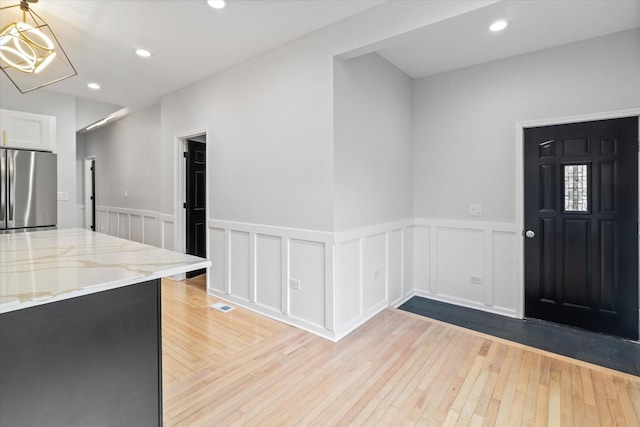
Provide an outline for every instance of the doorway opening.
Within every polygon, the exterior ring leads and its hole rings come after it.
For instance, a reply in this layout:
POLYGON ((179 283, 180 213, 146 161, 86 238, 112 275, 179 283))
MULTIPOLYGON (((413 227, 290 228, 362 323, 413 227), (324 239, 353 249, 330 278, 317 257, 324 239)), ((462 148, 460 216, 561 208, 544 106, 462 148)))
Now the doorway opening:
MULTIPOLYGON (((206 176, 206 135, 191 138, 186 141, 186 151, 184 155, 186 164, 185 171, 185 200, 184 204, 185 214, 185 253, 203 258, 207 258, 206 241, 207 219, 206 210, 207 183, 206 176)), ((205 269, 187 272, 187 279, 206 273, 205 269)))
MULTIPOLYGON (((174 188, 174 250, 184 253, 204 258, 208 258, 208 229, 207 220, 209 207, 207 185, 209 172, 207 170, 207 130, 200 130, 176 136, 174 188)), ((182 275, 178 275, 174 278, 181 280, 206 273, 206 268, 182 275)))
POLYGON ((96 216, 96 160, 95 156, 90 156, 85 158, 84 165, 84 204, 85 208, 84 217, 84 224, 85 228, 93 231, 97 231, 96 216))
POLYGON ((559 119, 555 122, 519 124, 519 156, 522 162, 518 198, 522 203, 519 217, 522 222, 521 271, 523 280, 522 315, 637 340, 639 331, 639 250, 638 227, 639 187, 638 166, 638 136, 640 125, 637 111, 585 116, 581 120, 559 119))

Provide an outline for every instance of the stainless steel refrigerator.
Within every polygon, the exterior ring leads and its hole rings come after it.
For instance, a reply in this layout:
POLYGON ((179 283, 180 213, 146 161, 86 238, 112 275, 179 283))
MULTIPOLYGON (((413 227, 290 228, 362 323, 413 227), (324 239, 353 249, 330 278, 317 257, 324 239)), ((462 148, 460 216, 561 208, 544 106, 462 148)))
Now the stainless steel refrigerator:
POLYGON ((57 156, 53 153, 25 150, 11 149, 0 149, 0 233, 54 227, 57 223, 57 156))

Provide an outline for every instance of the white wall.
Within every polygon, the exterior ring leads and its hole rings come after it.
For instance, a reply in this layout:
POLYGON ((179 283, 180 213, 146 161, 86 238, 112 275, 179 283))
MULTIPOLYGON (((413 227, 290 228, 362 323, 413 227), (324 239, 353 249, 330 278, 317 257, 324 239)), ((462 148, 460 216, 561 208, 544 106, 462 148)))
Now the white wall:
POLYGON ((101 127, 91 132, 83 134, 84 156, 96 155, 97 205, 111 207, 159 212, 163 192, 159 184, 161 177, 160 166, 160 106, 156 105, 127 116, 107 126, 101 127))
MULTIPOLYGON (((491 2, 432 2, 391 2, 318 31, 163 98, 161 103, 83 137, 88 143, 77 155, 97 154, 99 171, 108 173, 108 179, 99 180, 99 228, 107 233, 171 248, 174 234, 176 136, 207 130, 209 189, 209 292, 335 340, 344 335, 380 309, 415 293, 513 316, 516 296, 515 161, 515 122, 638 106, 640 65, 638 30, 419 79, 408 92, 406 78, 372 54, 345 65, 335 60, 336 55, 360 48, 366 52, 373 44, 491 2), (359 164, 368 138, 389 158, 391 165, 380 165, 380 153, 359 164), (400 171, 413 133, 413 183, 400 171), (391 117, 385 106, 367 105, 367 96, 397 105, 391 117), (401 124, 408 121, 406 102, 413 95, 413 126, 403 130, 401 124), (469 203, 482 203, 484 216, 469 218, 469 203), (376 174, 380 172, 395 183, 389 186, 376 174), (383 185, 380 200, 370 190, 383 185), (290 287, 290 279, 300 280, 300 290, 290 287), (401 150, 393 151, 391 140, 400 141, 401 150), (348 195, 356 193, 359 203, 350 203, 348 195), (404 219, 413 204, 414 218, 404 219), (470 283, 470 276, 479 276, 481 283, 470 283), (378 81, 391 87, 376 87, 378 81)), ((65 130, 58 128, 58 147, 71 134, 74 155, 65 154, 62 182, 72 195, 77 187, 67 185, 74 174, 76 108, 70 98, 42 91, 30 95, 6 96, 3 88, 0 107, 58 116, 65 130)), ((72 209, 60 218, 72 222, 75 215, 72 209)))
POLYGON ((379 310, 399 301, 406 296, 410 289, 403 277, 412 263, 405 256, 405 237, 413 215, 412 198, 412 125, 413 79, 378 55, 374 53, 345 61, 335 59, 334 64, 334 149, 336 257, 335 311, 337 331, 347 330, 369 318, 379 310))
MULTIPOLYGON (((163 188, 171 188, 174 184, 173 177, 175 136, 196 130, 208 129, 211 204, 210 218, 327 231, 333 229, 333 57, 338 54, 383 40, 491 3, 493 1, 434 1, 430 2, 389 2, 298 39, 166 97, 162 101, 162 154, 163 188)), ((173 213, 175 204, 172 193, 163 196, 162 212, 173 213)))
POLYGON ((516 190, 516 122, 638 107, 640 102, 640 29, 581 42, 415 80, 414 138, 415 146, 414 182, 415 222, 413 239, 414 261, 414 288, 419 295, 516 317, 521 309, 522 280, 518 275, 517 245, 521 244, 515 216, 516 190), (468 215, 471 203, 482 205, 483 215, 475 218, 468 215), (470 276, 477 276, 481 283, 473 283, 470 276))
POLYGON ((640 104, 640 29, 589 40, 415 80, 414 136, 415 140, 415 183, 414 196, 416 217, 505 222, 515 223, 515 146, 514 135, 516 122, 635 107, 640 104), (482 204, 483 216, 475 218, 469 216, 469 205, 473 203, 482 204))
POLYGON ((334 160, 335 198, 334 227, 337 232, 413 217, 412 113, 413 93, 413 79, 374 52, 348 61, 334 60, 334 160))
MULTIPOLYGON (((261 312, 333 338, 341 336, 375 311, 363 307, 358 318, 345 319, 341 325, 336 325, 333 243, 314 236, 335 230, 334 215, 334 141, 333 62, 336 55, 372 44, 485 5, 493 1, 435 1, 431 2, 390 2, 305 36, 163 98, 161 103, 162 173, 162 189, 175 189, 181 183, 174 175, 177 137, 206 131, 209 179, 209 255, 214 265, 209 270, 209 291, 261 312), (274 291, 279 286, 281 303, 274 305, 275 297, 261 301, 252 297, 274 291), (271 280, 256 280, 256 269, 267 270, 273 268, 271 280), (290 231, 312 234, 305 239, 291 241, 290 231), (288 278, 301 279, 301 290, 288 287, 288 278), (310 272, 326 271, 322 279, 310 272)), ((163 191, 161 212, 165 214, 179 213, 179 201, 172 191, 163 191)), ((386 282, 387 270, 395 278, 396 264, 379 272, 386 282)), ((396 232, 391 239, 394 248, 404 243, 398 241, 396 232)), ((373 239, 377 251, 381 247, 380 239, 373 239)), ((376 292, 370 301, 382 300, 376 292)), ((411 206, 409 198, 401 207, 411 206)))
POLYGON ((78 133, 78 163, 83 165, 85 156, 96 156, 96 230, 103 233, 173 250, 174 220, 172 215, 164 215, 160 213, 161 198, 163 191, 159 184, 161 178, 160 163, 160 105, 158 104, 125 116, 121 119, 90 132, 78 133))
POLYGON ((76 97, 43 90, 39 90, 22 95, 14 86, 7 82, 3 75, 0 85, 0 108, 54 116, 56 117, 56 150, 58 157, 58 192, 67 192, 70 200, 58 201, 58 228, 76 227, 81 219, 80 212, 76 197, 77 192, 76 159, 76 97))
MULTIPOLYGON (((331 98, 330 75, 326 69, 326 58, 308 54, 306 47, 288 46, 166 97, 162 101, 162 152, 163 188, 174 189, 173 170, 176 136, 196 130, 207 129, 207 143, 210 205, 209 218, 319 230, 331 230, 333 216, 332 149, 331 116, 327 104, 331 98)), ((173 191, 163 193, 162 210, 166 213, 174 213, 173 191)))
POLYGON ((85 134, 81 133, 76 133, 76 196, 76 202, 79 208, 78 225, 80 227, 85 227, 84 220, 84 167, 85 169, 84 160, 87 155, 86 153, 85 134))
POLYGON ((111 114, 123 108, 122 106, 113 104, 100 102, 81 98, 77 98, 76 103, 76 129, 78 130, 86 128, 87 126, 107 117, 111 114))
MULTIPOLYGON (((120 195, 125 182, 116 185, 106 198, 98 198, 118 205, 105 208, 99 219, 113 233, 133 238, 132 233, 140 227, 138 218, 155 213, 169 218, 181 209, 173 191, 179 181, 174 175, 177 137, 206 130, 209 177, 209 258, 214 262, 209 274, 209 291, 241 303, 248 307, 333 338, 339 337, 373 312, 362 307, 362 316, 337 330, 335 322, 334 241, 325 234, 334 232, 334 137, 333 62, 336 55, 376 43, 493 2, 489 1, 432 1, 428 2, 390 2, 305 36, 163 98, 160 105, 160 158, 158 164, 148 158, 147 165, 159 165, 160 178, 146 189, 161 196, 159 207, 155 207, 156 200, 129 200, 127 206, 120 195), (301 290, 291 289, 289 278, 301 280, 301 290)), ((399 283, 398 277, 410 277, 411 271, 404 275, 406 257, 397 257, 396 249, 411 241, 410 233, 404 233, 405 223, 386 223, 364 231, 377 230, 385 236, 366 238, 376 255, 367 259, 367 269, 386 261, 391 265, 378 269, 379 278, 399 283)), ((367 306, 396 297, 405 291, 399 288, 389 290, 375 284, 373 293, 362 294, 367 306)), ((397 210, 386 211, 380 216, 367 218, 367 222, 400 216, 411 204, 410 196, 397 210)), ((134 134, 136 125, 122 120, 106 127, 123 126, 122 135, 134 134)), ((123 143, 113 158, 129 156, 136 148, 123 143)), ((409 246, 402 254, 411 254, 409 246)))

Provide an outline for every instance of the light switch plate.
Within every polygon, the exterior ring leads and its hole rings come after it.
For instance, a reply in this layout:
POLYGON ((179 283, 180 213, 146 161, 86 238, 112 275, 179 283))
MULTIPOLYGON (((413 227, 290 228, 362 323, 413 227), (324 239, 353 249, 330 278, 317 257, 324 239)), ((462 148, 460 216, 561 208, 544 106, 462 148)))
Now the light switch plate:
POLYGON ((67 192, 57 192, 57 200, 60 201, 68 201, 69 199, 69 193, 67 192))
POLYGON ((471 204, 470 207, 470 215, 473 216, 482 216, 482 205, 480 204, 471 204))

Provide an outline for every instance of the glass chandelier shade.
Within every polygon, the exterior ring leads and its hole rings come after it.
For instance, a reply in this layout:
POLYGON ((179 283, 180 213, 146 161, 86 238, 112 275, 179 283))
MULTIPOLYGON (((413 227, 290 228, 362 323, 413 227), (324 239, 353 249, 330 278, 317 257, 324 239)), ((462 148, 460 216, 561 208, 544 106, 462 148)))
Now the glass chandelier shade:
POLYGON ((28 7, 28 2, 34 3, 38 0, 22 0, 19 5, 5 7, 0 9, 0 68, 22 94, 76 75, 76 71, 47 23, 28 7))

